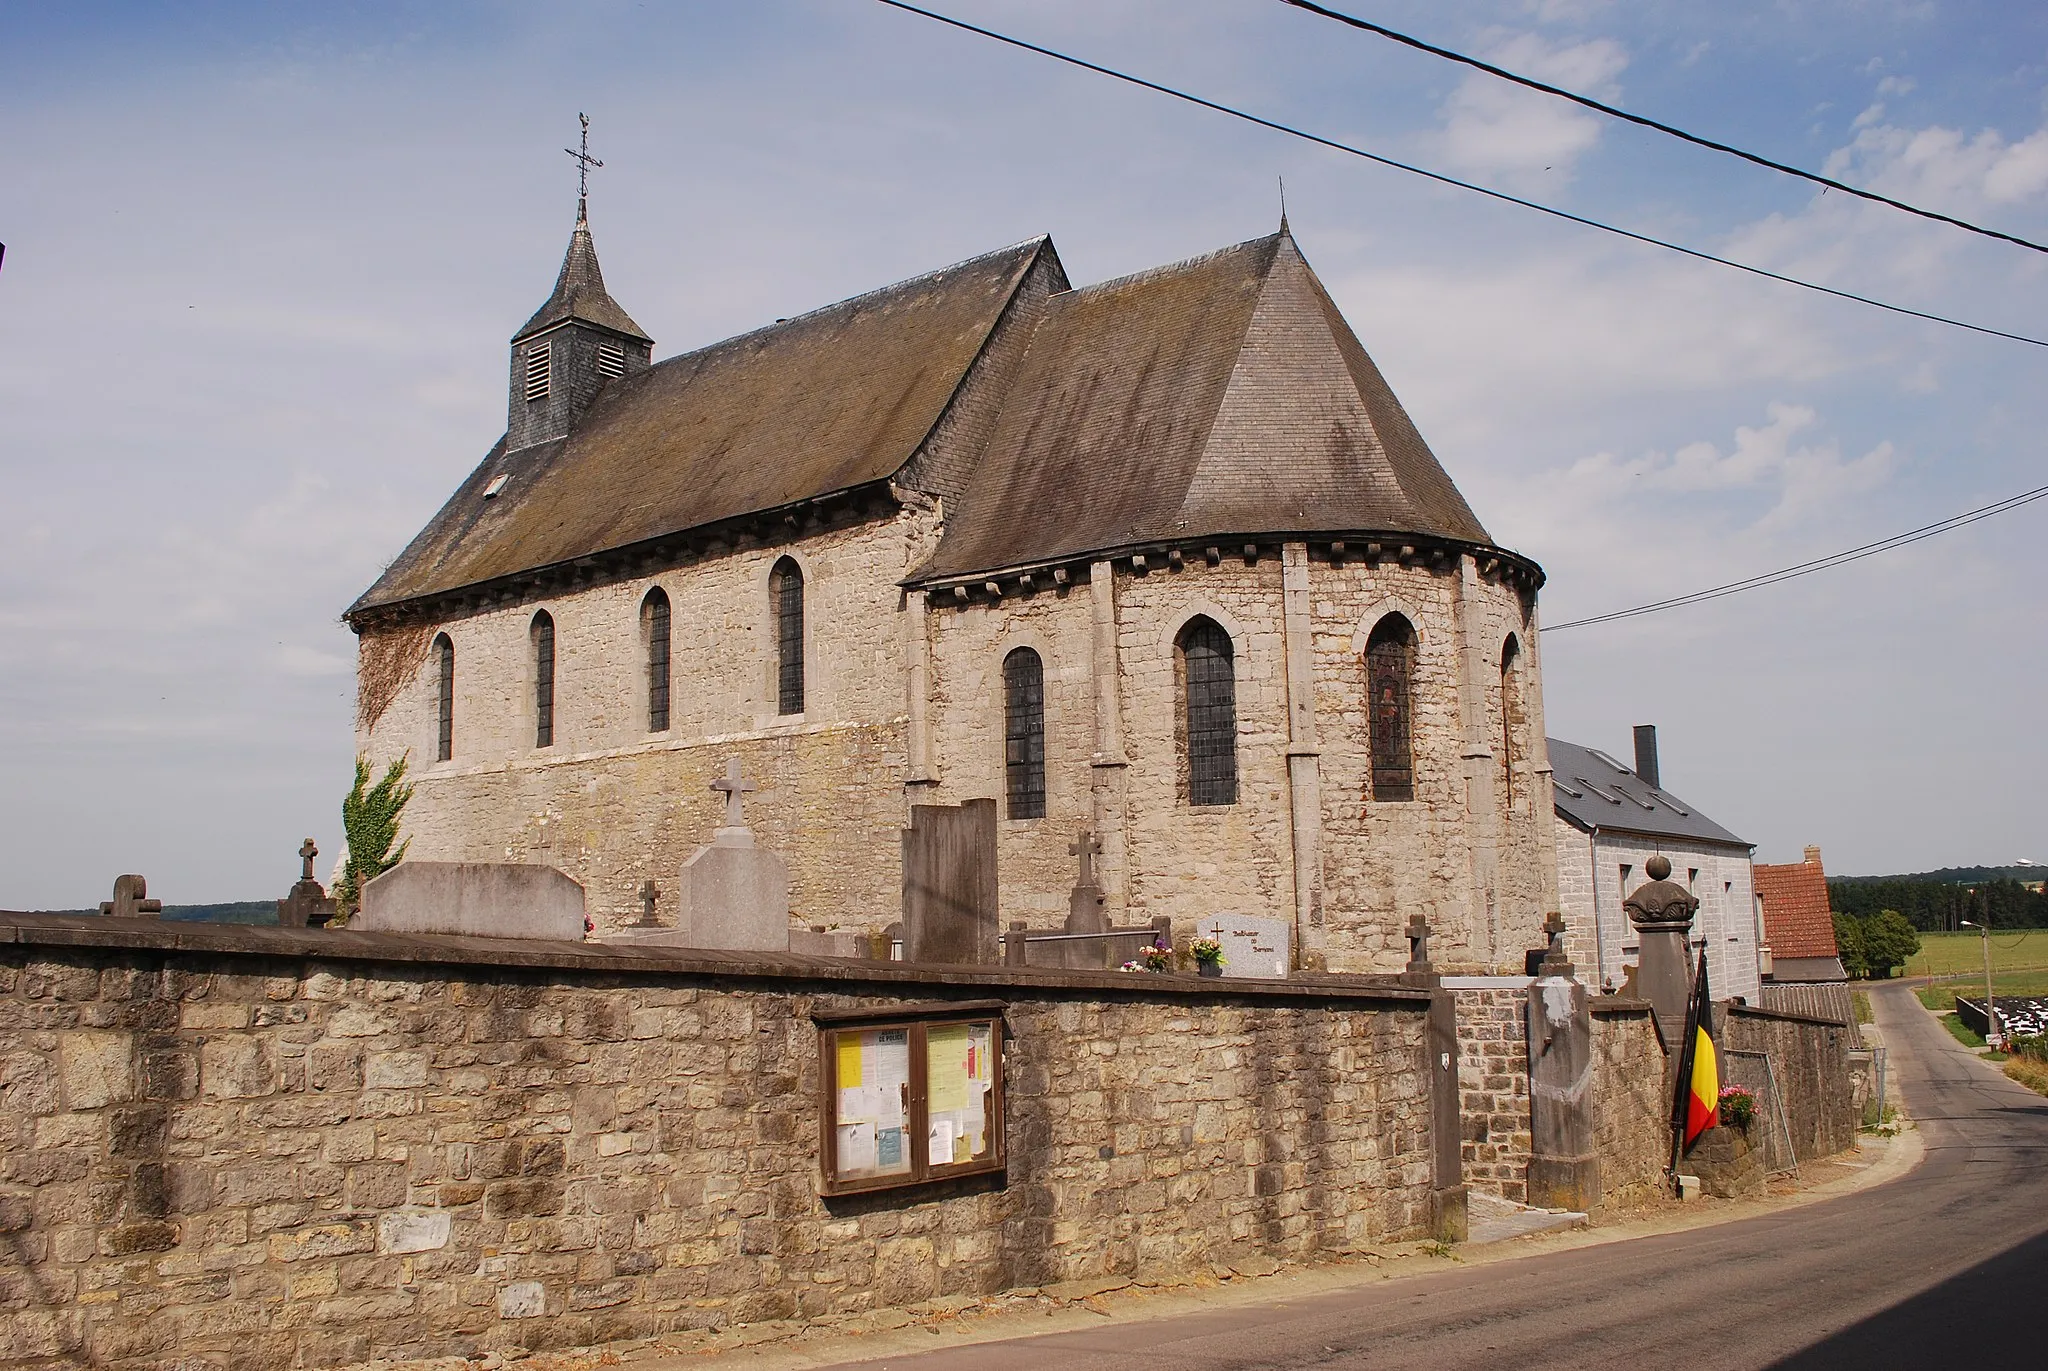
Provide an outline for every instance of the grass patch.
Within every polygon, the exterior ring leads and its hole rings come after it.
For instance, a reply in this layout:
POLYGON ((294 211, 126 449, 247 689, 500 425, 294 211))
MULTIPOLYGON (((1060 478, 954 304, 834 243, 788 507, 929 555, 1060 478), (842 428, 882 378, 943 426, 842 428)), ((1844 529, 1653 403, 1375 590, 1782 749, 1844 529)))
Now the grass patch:
POLYGON ((1966 1025, 1951 1011, 1940 1014, 1940 1022, 1956 1040, 1974 1051, 1982 1051, 1986 1046, 1985 1039, 1966 1025))
MULTIPOLYGON (((1974 973, 1981 978, 1983 965, 1983 938, 1975 930, 1921 933, 1921 950, 1908 960, 1902 974, 1937 976, 1974 973)), ((2048 929, 2002 931, 1993 928, 1991 938, 1994 973, 2029 970, 2048 972, 2048 929)))
POLYGON ((2012 1057, 2004 1065, 2004 1072, 2009 1078, 2042 1095, 2048 1095, 2048 1065, 2020 1057, 2012 1057))
MULTIPOLYGON (((1946 981, 1917 989, 1916 993, 1925 1006, 1936 1013, 1947 1013, 1953 1009, 1955 994, 1960 993, 1971 999, 1981 999, 1984 987, 1980 969, 1975 976, 1946 981)), ((1999 995, 2048 995, 2048 969, 2030 972, 1994 973, 1994 990, 1999 995)))
POLYGON ((1862 991, 1852 991, 1852 1003, 1854 1022, 1859 1025, 1873 1022, 1872 1008, 1868 992, 1862 991))

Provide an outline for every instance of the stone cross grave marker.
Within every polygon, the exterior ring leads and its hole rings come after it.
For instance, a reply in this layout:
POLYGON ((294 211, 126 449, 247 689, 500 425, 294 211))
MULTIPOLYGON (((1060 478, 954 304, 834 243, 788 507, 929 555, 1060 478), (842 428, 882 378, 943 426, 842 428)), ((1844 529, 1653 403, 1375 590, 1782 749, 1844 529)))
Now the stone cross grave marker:
POLYGON ((1429 975, 1435 971, 1428 954, 1429 925, 1424 915, 1418 913, 1411 916, 1407 924, 1406 935, 1409 946, 1409 959, 1404 969, 1406 973, 1414 975, 1429 975))
POLYGON ((311 837, 304 840, 298 853, 302 862, 302 876, 285 898, 277 902, 278 922, 281 927, 323 927, 331 921, 336 911, 334 899, 330 898, 314 876, 314 860, 318 855, 318 849, 311 837))
POLYGON ((1101 845, 1092 832, 1083 830, 1069 847, 1070 854, 1078 857, 1078 873, 1076 883, 1070 894, 1070 909, 1064 930, 1069 933, 1100 933, 1108 931, 1105 896, 1095 875, 1094 857, 1101 852, 1101 845))
POLYGON ((1093 866, 1093 859, 1101 850, 1101 844, 1090 831, 1083 830, 1075 842, 1069 845, 1069 853, 1079 858, 1079 868, 1076 887, 1093 887, 1097 886, 1093 866))
POLYGON ((1197 925, 1197 936, 1214 938, 1223 944, 1223 975, 1269 979, 1286 977, 1291 967, 1292 921, 1243 915, 1216 915, 1201 920, 1197 925))
POLYGON ((745 830, 747 826, 743 810, 743 795, 758 789, 757 784, 742 779, 740 762, 737 758, 729 759, 726 776, 711 783, 710 788, 724 793, 726 800, 726 813, 723 828, 745 830))
POLYGON ((146 880, 140 874, 124 874, 115 879, 112 900, 100 904, 99 908, 102 915, 120 918, 132 918, 147 915, 161 915, 162 907, 160 899, 146 898, 146 880))
POLYGON ((642 910, 639 927, 657 927, 656 910, 656 902, 660 891, 650 878, 644 882, 638 893, 642 903, 642 910))

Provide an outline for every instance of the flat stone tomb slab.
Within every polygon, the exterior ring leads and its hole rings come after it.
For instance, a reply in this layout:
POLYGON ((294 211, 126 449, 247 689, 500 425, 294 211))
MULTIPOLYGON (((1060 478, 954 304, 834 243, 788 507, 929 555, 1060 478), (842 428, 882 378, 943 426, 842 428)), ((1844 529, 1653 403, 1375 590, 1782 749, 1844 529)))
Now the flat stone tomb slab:
POLYGON ((361 906, 351 925, 360 930, 582 941, 585 933, 585 894, 582 886, 557 868, 534 864, 405 861, 364 885, 361 906))
POLYGON ((1215 915, 1202 920, 1196 926, 1197 936, 1215 938, 1223 944, 1223 974, 1227 976, 1263 978, 1285 978, 1291 967, 1291 925, 1285 920, 1245 915, 1215 915))

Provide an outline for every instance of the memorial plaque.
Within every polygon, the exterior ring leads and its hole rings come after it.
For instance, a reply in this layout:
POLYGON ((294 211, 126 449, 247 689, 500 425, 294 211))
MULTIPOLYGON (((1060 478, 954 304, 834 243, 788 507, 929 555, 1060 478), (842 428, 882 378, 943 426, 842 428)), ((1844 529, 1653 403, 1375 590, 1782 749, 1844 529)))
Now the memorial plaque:
POLYGON ((1285 978, 1291 969, 1291 923, 1281 919, 1223 914, 1205 918, 1196 925, 1196 936, 1215 938, 1223 944, 1223 975, 1240 977, 1285 978))

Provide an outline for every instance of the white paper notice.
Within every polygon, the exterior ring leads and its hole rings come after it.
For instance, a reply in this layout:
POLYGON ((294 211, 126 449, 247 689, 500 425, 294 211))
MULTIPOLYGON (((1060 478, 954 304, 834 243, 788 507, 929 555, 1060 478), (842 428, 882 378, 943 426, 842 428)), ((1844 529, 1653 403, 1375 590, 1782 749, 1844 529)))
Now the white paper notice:
POLYGON ((837 1130, 838 1167, 841 1175, 856 1175, 874 1172, 877 1164, 877 1130, 872 1122, 860 1122, 842 1125, 837 1130))

